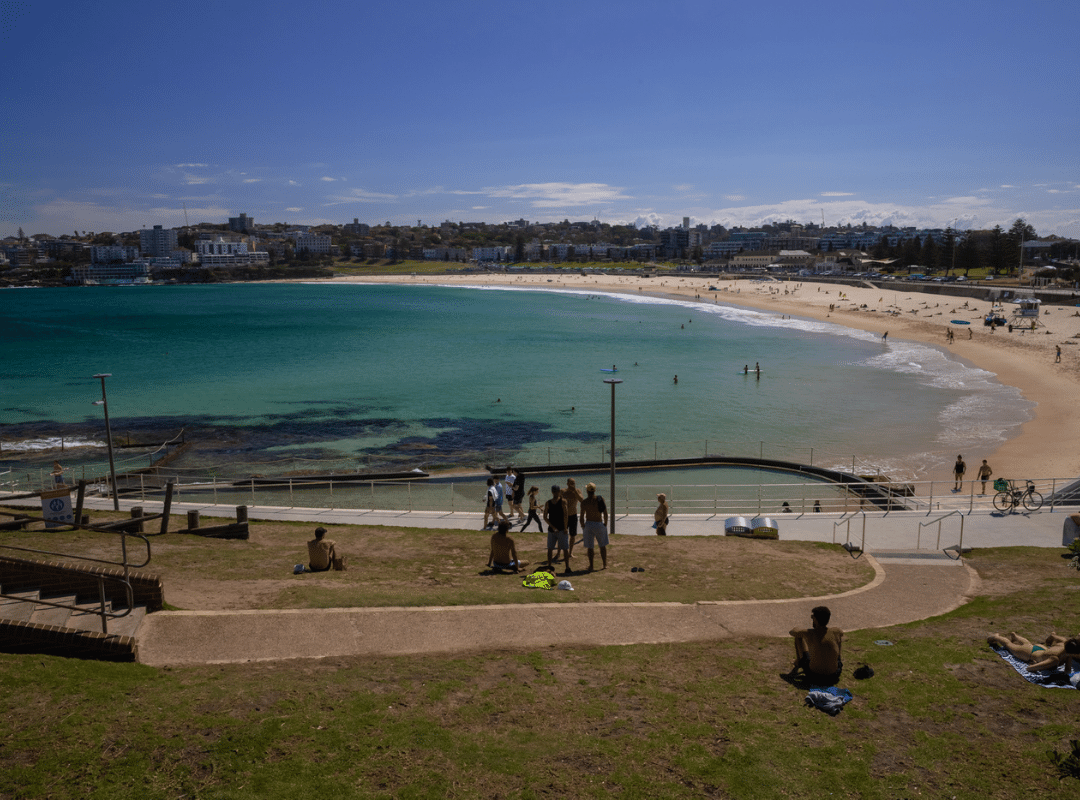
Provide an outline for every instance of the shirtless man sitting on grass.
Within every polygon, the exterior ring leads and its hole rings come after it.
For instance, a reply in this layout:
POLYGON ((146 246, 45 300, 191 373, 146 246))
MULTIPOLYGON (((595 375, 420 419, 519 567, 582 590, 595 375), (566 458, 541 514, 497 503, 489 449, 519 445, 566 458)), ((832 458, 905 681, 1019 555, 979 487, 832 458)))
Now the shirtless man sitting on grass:
POLYGON ((1053 633, 1047 636, 1042 645, 1033 644, 1025 638, 1011 632, 1006 636, 995 634, 988 637, 988 644, 1006 649, 1019 660, 1026 662, 1028 671, 1047 671, 1055 669, 1062 664, 1066 665, 1066 671, 1071 672, 1073 668, 1080 667, 1080 637, 1066 638, 1053 633))
POLYGON ((487 566, 499 570, 519 572, 519 568, 526 566, 527 562, 519 562, 514 541, 508 534, 510 523, 507 519, 499 522, 497 531, 491 536, 489 557, 487 566))
POLYGON ((831 611, 826 606, 818 606, 811 610, 812 627, 808 629, 796 628, 789 632, 794 638, 796 658, 791 672, 782 677, 793 680, 801 670, 808 680, 826 685, 834 685, 839 678, 842 668, 841 654, 843 630, 827 627, 831 617, 831 611))

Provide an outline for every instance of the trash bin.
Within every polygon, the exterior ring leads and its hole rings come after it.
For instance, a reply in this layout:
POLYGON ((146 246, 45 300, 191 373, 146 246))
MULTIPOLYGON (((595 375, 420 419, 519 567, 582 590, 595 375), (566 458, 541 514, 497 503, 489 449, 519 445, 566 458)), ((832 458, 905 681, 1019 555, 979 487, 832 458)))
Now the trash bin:
POLYGON ((778 537, 778 529, 774 520, 768 517, 756 517, 751 522, 751 526, 753 535, 758 536, 778 537))
POLYGON ((752 529, 748 521, 745 517, 737 516, 729 518, 725 521, 725 534, 730 536, 747 535, 751 533, 752 529))

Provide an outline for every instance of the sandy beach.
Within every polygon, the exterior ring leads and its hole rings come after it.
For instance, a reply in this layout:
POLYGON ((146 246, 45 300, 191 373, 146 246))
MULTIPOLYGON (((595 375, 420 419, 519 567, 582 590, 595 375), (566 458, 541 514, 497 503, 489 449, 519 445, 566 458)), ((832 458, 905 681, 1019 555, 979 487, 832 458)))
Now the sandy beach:
MULTIPOLYGON (((471 274, 341 277, 333 280, 369 283, 426 283, 444 285, 508 285, 677 296, 690 301, 747 306, 767 312, 818 319, 899 339, 936 345, 994 375, 1003 383, 1018 388, 1035 406, 1033 418, 1023 425, 1020 434, 1002 444, 994 453, 963 453, 971 479, 980 461, 986 457, 998 476, 1042 479, 1080 476, 1080 415, 1077 411, 1077 399, 1080 395, 1080 310, 1072 306, 1044 306, 1038 330, 1012 333, 1001 327, 993 334, 981 321, 992 310, 989 302, 959 297, 802 281, 763 281, 749 277, 718 279, 691 275, 658 277, 589 275, 573 274, 471 274), (1055 347, 1061 345, 1061 363, 1055 363, 1055 347), (950 323, 953 319, 971 321, 967 327, 950 323), (948 328, 955 334, 952 343, 947 340, 948 328)), ((1014 306, 1006 302, 1003 315, 1010 318, 1014 306)), ((950 479, 947 468, 936 478, 950 479)))

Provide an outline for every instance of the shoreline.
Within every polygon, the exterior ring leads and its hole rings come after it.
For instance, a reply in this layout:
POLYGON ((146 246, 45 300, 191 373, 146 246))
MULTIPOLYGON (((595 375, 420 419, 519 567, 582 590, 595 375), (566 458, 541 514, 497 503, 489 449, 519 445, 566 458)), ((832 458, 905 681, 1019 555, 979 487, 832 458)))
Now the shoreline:
MULTIPOLYGON (((1017 388, 1025 399, 1033 403, 1032 417, 1021 425, 1019 433, 1002 443, 990 454, 963 454, 968 467, 966 479, 971 481, 983 457, 989 461, 995 477, 1034 478, 1080 476, 1080 415, 1074 410, 1080 393, 1080 311, 1070 315, 1066 306, 1043 309, 1038 330, 1009 333, 1003 328, 992 334, 980 321, 991 311, 991 302, 947 296, 792 280, 779 281, 748 277, 715 279, 693 275, 656 277, 596 275, 422 274, 414 275, 352 276, 304 281, 379 284, 498 285, 549 290, 580 289, 602 292, 643 293, 711 304, 717 302, 779 314, 805 317, 898 339, 937 346, 993 375, 1000 383, 1017 388), (969 320, 969 327, 950 324, 951 319, 969 320), (1061 363, 1055 363, 1055 346, 1062 346, 1061 363), (951 344, 945 339, 948 327, 957 335, 951 344), (718 291, 707 291, 714 284, 718 291)), ((931 478, 950 480, 951 469, 943 468, 931 478)), ((1011 304, 1005 304, 1006 318, 1011 314, 1011 304)))

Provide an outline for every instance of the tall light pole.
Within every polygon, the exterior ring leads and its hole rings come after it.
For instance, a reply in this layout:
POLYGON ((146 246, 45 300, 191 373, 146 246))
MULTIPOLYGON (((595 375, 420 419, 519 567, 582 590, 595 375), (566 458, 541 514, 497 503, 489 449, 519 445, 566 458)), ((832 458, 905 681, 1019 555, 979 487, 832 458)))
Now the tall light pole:
POLYGON ((619 379, 605 379, 604 382, 611 385, 611 428, 610 451, 610 483, 609 506, 609 534, 613 536, 615 532, 615 421, 615 385, 623 382, 619 379))
POLYGON ((103 406, 106 427, 107 443, 110 468, 110 478, 114 509, 118 511, 119 507, 114 460, 110 421, 108 412, 105 382, 106 378, 111 377, 111 373, 101 373, 93 375, 93 377, 101 380, 102 394, 102 399, 98 401, 93 401, 93 405, 99 405, 103 406))

